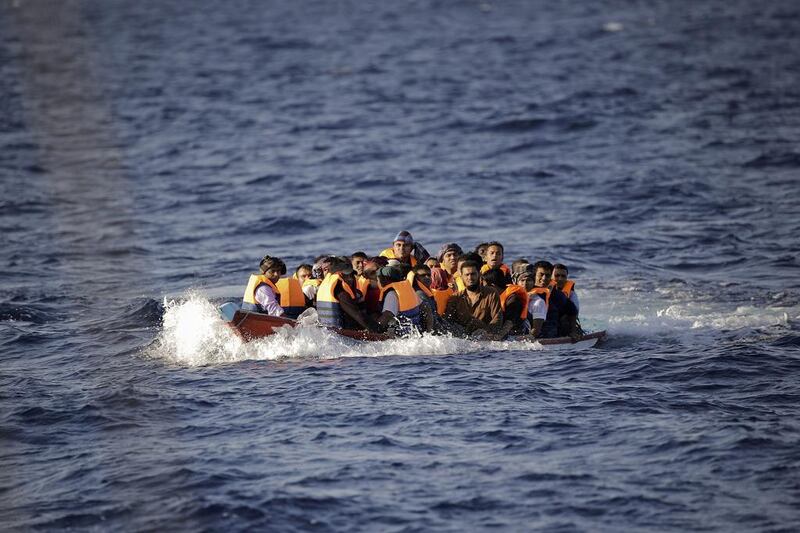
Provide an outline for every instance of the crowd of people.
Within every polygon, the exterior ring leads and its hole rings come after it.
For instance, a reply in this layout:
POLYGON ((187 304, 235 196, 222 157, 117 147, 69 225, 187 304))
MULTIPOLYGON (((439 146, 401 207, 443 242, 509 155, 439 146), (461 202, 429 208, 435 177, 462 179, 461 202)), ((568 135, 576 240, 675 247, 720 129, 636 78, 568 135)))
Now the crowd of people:
POLYGON ((373 258, 360 251, 348 256, 323 255, 316 258, 313 264, 300 264, 289 277, 283 260, 267 255, 260 261, 260 273, 251 274, 243 299, 242 309, 295 319, 308 308, 315 308, 321 324, 338 328, 407 335, 413 328, 417 331, 498 340, 513 336, 526 336, 530 338, 580 337, 582 333, 578 320, 579 300, 566 265, 542 260, 532 263, 526 259, 518 259, 506 265, 503 244, 496 241, 481 243, 472 252, 466 252, 456 243, 444 244, 435 258, 406 231, 400 231, 391 246, 373 258))

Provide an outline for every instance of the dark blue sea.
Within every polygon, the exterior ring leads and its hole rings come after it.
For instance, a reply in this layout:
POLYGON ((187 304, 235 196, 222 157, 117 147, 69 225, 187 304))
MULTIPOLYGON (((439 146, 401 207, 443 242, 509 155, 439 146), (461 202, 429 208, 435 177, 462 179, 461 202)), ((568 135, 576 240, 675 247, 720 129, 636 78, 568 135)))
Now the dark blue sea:
POLYGON ((422 0, 387 2, 327 1, 65 1, 0 0, 0 530, 372 532, 551 531, 799 531, 800 523, 800 6, 795 0, 624 1, 422 0), (358 345, 310 327, 245 345, 217 316, 217 305, 240 299, 248 275, 266 253, 284 258, 290 269, 321 254, 379 253, 404 228, 431 251, 452 240, 467 248, 495 238, 505 244, 507 262, 520 257, 567 263, 580 296, 583 328, 608 331, 608 341, 588 350, 543 351, 537 344, 424 337, 358 345))

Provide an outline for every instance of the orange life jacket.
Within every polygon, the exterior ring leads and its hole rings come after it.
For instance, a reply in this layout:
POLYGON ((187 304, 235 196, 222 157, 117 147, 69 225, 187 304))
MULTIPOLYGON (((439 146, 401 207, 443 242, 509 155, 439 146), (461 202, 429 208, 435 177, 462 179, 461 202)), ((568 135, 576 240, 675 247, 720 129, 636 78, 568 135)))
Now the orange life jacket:
POLYGON ((285 316, 289 318, 295 319, 306 309, 306 300, 302 288, 298 279, 291 277, 278 279, 277 288, 280 293, 280 304, 284 311, 285 316))
MULTIPOLYGON (((387 248, 380 252, 379 256, 384 257, 388 259, 397 259, 394 253, 393 248, 387 248)), ((410 263, 412 267, 416 266, 417 260, 412 254, 410 257, 410 263)))
POLYGON ((517 285, 507 285, 506 289, 500 294, 500 301, 502 310, 505 312, 507 299, 513 294, 515 294, 522 299, 522 309, 519 317, 524 320, 527 316, 528 310, 529 295, 524 289, 524 288, 517 285))
POLYGON ((339 274, 329 274, 321 283, 317 292, 317 301, 316 306, 320 323, 324 325, 337 327, 341 328, 344 327, 344 315, 339 302, 334 293, 339 285, 356 301, 355 294, 349 285, 343 281, 339 274))
POLYGON ((259 286, 266 284, 272 289, 275 294, 276 299, 280 300, 281 298, 280 292, 273 282, 263 274, 251 274, 243 296, 243 302, 241 308, 246 311, 251 311, 262 312, 262 309, 255 298, 255 293, 259 286))
POLYGON ((535 294, 540 295, 544 295, 545 302, 549 307, 549 301, 551 292, 549 287, 535 287, 526 294, 531 295, 535 294))
POLYGON ((398 282, 391 283, 386 286, 382 287, 379 299, 382 304, 388 291, 394 290, 398 297, 398 311, 399 315, 409 320, 415 326, 421 326, 420 300, 411 285, 406 279, 398 282))
MULTIPOLYGON (((569 298, 571 294, 574 289, 574 281, 570 280, 567 280, 564 285, 563 289, 560 289, 563 294, 568 298, 569 298)), ((551 280, 550 285, 551 288, 556 286, 556 282, 551 280)))
POLYGON ((436 302, 437 308, 437 312, 440 316, 444 316, 448 300, 455 292, 449 287, 445 289, 432 289, 433 296, 436 302))
MULTIPOLYGON (((433 294, 431 290, 426 286, 422 283, 417 283, 416 286, 420 290, 427 296, 433 298, 433 294)), ((413 270, 408 273, 407 278, 413 289, 415 285, 415 274, 413 270)))
MULTIPOLYGON (((511 272, 509 267, 503 263, 500 263, 502 264, 498 267, 506 276, 510 277, 511 276, 511 272)), ((488 264, 484 264, 481 268, 480 273, 484 273, 491 269, 491 268, 488 264)))

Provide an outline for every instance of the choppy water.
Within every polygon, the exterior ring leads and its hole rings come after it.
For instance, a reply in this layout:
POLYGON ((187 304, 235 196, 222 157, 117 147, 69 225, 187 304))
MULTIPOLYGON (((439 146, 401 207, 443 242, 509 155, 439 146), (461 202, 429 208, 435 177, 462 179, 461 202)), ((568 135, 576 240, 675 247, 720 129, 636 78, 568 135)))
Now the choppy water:
POLYGON ((800 221, 800 7, 794 2, 343 2, 57 2, 6 0, 0 3, 0 521, 3 529, 364 531, 575 530, 796 530, 800 525, 800 282, 798 261, 800 221), (432 250, 451 240, 468 247, 492 238, 506 243, 507 256, 567 262, 580 292, 584 325, 610 331, 609 342, 590 351, 551 353, 526 345, 425 337, 358 347, 309 329, 243 346, 214 314, 217 303, 239 296, 247 275, 265 252, 284 257, 291 267, 320 253, 378 252, 399 229, 407 229, 432 250))

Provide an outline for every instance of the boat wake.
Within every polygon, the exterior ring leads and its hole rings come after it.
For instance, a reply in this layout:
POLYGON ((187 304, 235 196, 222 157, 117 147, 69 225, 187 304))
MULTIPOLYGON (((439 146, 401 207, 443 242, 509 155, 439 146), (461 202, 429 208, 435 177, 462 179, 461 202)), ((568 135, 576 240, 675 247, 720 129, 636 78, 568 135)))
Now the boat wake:
MULTIPOLYGON (((422 334, 406 338, 375 342, 361 342, 346 338, 311 324, 281 328, 273 335, 245 343, 219 315, 217 303, 212 302, 205 294, 190 292, 182 297, 165 302, 160 334, 147 350, 146 356, 181 366, 207 366, 253 360, 275 361, 290 360, 316 360, 358 357, 455 355, 480 352, 535 351, 543 350, 540 344, 521 341, 490 342, 422 334)), ((732 331, 736 340, 780 334, 800 318, 800 310, 796 307, 762 307, 741 305, 730 309, 705 303, 679 303, 665 298, 647 302, 619 299, 608 305, 593 305, 594 298, 586 298, 585 313, 594 319, 582 321, 585 330, 608 329, 611 348, 627 337, 626 344, 637 339, 675 338, 692 345, 718 343, 723 333, 728 341, 732 331)), ((574 351, 577 347, 566 345, 562 351, 574 351)))

